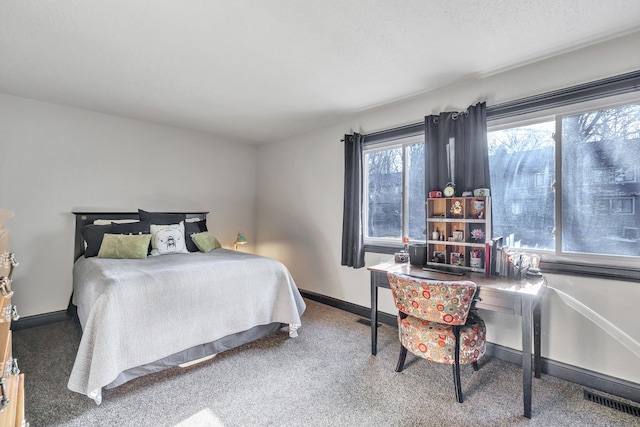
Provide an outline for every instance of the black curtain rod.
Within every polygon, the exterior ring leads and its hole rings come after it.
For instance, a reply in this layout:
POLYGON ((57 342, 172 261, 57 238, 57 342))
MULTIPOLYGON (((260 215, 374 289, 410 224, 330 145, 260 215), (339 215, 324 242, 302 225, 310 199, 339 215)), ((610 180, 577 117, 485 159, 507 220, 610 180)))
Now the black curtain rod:
MULTIPOLYGON (((486 112, 488 120, 494 120, 516 115, 523 114, 595 99, 600 97, 618 95, 635 91, 640 91, 640 70, 631 72, 570 87, 491 106, 487 106, 486 112)), ((424 129, 424 122, 421 122, 365 134, 367 141, 392 139, 399 135, 406 136, 422 133, 424 129)))

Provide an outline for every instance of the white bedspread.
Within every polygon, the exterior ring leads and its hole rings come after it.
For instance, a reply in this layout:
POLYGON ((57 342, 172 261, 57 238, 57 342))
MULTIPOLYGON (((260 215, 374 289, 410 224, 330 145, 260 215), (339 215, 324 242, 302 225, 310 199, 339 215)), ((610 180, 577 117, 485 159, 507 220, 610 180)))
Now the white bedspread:
POLYGON ((140 260, 120 259, 79 258, 74 267, 74 287, 73 302, 77 307, 83 334, 73 369, 68 384, 70 390, 89 396, 99 404, 102 397, 102 388, 113 381, 121 371, 152 362, 194 346, 214 341, 225 336, 275 322, 293 325, 294 330, 302 324, 300 318, 306 306, 287 268, 279 262, 269 258, 223 249, 217 249, 209 253, 198 253, 163 255, 140 260))

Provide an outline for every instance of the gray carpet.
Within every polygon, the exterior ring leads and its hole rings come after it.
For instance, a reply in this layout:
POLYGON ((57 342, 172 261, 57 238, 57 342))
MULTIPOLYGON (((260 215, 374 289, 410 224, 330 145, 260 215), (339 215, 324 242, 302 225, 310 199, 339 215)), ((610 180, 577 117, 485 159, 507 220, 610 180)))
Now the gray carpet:
POLYGON ((66 388, 81 333, 78 321, 68 321, 14 332, 14 353, 26 378, 26 417, 32 426, 169 426, 173 427, 226 426, 594 426, 640 426, 640 419, 583 399, 583 387, 546 375, 533 381, 533 415, 531 421, 522 416, 521 369, 517 366, 489 357, 481 358, 479 371, 474 373, 470 365, 462 367, 463 404, 456 404, 450 367, 430 362, 408 355, 403 373, 394 372, 399 349, 396 329, 387 325, 380 327, 378 356, 370 356, 370 328, 358 322, 358 316, 307 299, 308 306, 298 338, 292 339, 283 331, 261 340, 218 355, 210 361, 188 368, 175 368, 134 380, 112 390, 105 391, 101 405, 66 388))

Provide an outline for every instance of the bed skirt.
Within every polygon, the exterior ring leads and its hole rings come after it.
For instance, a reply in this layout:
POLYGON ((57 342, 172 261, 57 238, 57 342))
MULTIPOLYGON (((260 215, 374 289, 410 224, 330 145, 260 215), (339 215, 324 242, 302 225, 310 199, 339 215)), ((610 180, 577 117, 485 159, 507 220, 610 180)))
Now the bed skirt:
POLYGON ((288 325, 276 322, 271 324, 255 326, 249 330, 226 336, 215 341, 208 343, 192 347, 164 358, 148 364, 132 368, 120 373, 117 378, 104 388, 109 389, 117 387, 133 379, 170 368, 228 350, 238 347, 242 345, 259 339, 269 335, 288 325))

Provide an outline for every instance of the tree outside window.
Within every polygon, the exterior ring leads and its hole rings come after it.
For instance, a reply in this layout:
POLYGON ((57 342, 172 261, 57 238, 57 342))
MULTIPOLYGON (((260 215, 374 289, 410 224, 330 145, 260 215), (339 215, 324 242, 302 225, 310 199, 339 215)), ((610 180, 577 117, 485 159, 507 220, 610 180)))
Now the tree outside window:
POLYGON ((413 241, 424 241, 425 218, 424 177, 424 143, 415 143, 415 138, 410 138, 404 143, 397 143, 373 149, 365 149, 364 156, 365 178, 365 218, 366 222, 365 237, 365 242, 384 244, 399 244, 406 235, 413 241))

